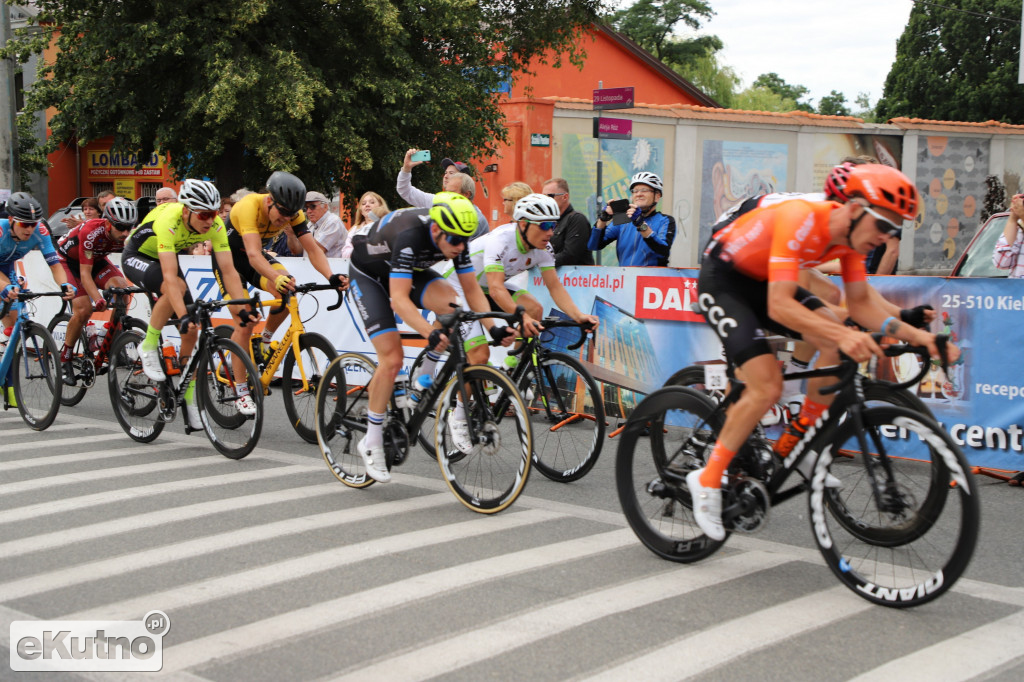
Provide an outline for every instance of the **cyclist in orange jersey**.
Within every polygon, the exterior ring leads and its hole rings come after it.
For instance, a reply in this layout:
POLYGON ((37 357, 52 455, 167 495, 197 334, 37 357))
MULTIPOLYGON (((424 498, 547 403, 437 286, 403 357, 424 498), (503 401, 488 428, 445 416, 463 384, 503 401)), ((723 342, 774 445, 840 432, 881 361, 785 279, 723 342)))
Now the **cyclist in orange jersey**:
MULTIPOLYGON (((847 326, 816 297, 798 284, 799 272, 832 259, 839 259, 850 316, 864 328, 882 330, 886 335, 929 348, 932 357, 939 357, 934 335, 904 323, 876 304, 867 276, 864 258, 870 251, 899 234, 902 220, 914 220, 920 199, 912 182, 900 171, 883 165, 863 165, 852 168, 846 187, 847 204, 793 200, 751 211, 714 233, 705 253, 698 284, 700 309, 722 343, 729 361, 741 370, 747 385, 740 399, 731 407, 707 465, 687 475, 695 518, 702 531, 712 540, 724 540, 725 532, 721 519, 721 480, 731 460, 768 409, 780 399, 783 377, 766 337, 774 333, 805 340, 819 350, 819 366, 837 364, 840 351, 860 362, 882 352, 870 335, 847 326)), ((833 398, 819 392, 831 379, 811 380, 799 419, 791 424, 775 446, 780 457, 787 456, 809 426, 819 421, 833 398)), ((825 485, 837 488, 842 483, 831 474, 825 485)), ((803 474, 806 478, 812 463, 808 457, 803 474)))

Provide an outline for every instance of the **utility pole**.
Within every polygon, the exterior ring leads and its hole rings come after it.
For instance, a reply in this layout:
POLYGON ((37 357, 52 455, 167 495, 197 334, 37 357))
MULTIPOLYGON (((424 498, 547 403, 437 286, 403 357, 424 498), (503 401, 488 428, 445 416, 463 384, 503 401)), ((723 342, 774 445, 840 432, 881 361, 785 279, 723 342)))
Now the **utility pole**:
MULTIPOLYGON (((8 189, 12 192, 20 190, 20 177, 17 159, 17 140, 15 74, 15 67, 11 58, 0 60, 0 189, 8 189)), ((6 46, 12 37, 10 16, 11 8, 5 0, 0 0, 0 46, 6 46)))

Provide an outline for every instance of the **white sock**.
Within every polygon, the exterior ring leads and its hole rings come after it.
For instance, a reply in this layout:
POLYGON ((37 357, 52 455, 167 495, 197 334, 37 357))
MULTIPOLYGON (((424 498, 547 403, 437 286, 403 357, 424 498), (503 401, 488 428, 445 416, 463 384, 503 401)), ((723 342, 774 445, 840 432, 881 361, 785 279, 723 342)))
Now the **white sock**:
POLYGON ((368 422, 365 442, 367 449, 383 447, 383 422, 385 417, 385 413, 376 413, 367 411, 368 422))

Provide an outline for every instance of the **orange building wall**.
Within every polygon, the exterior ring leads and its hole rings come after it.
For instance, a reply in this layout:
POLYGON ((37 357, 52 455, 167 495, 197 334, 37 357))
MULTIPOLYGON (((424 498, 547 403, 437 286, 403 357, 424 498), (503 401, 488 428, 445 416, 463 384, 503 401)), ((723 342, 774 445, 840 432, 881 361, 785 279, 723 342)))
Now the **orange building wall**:
POLYGON ((532 65, 533 75, 523 78, 515 84, 510 95, 499 105, 505 114, 510 143, 500 145, 495 156, 473 159, 473 164, 489 196, 480 188, 474 200, 493 226, 508 222, 509 218, 503 216, 500 189, 513 181, 525 181, 538 193, 542 188, 540 183, 552 176, 552 147, 531 147, 531 133, 552 134, 554 105, 542 97, 569 97, 591 101, 600 80, 604 88, 633 87, 635 103, 667 105, 674 104, 703 104, 640 58, 599 30, 595 30, 582 38, 586 56, 582 71, 564 59, 561 68, 555 68, 550 53, 546 65, 537 60, 532 65), (481 173, 485 166, 497 163, 497 173, 481 173))

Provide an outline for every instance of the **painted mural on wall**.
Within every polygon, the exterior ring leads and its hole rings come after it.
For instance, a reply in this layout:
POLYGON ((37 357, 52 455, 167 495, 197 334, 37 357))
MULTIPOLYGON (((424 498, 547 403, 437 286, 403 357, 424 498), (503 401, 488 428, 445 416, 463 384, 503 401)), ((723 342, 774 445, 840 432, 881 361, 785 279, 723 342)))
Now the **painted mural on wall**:
MULTIPOLYGON (((665 140, 658 138, 635 137, 630 140, 601 140, 602 182, 602 193, 605 201, 629 198, 629 179, 636 173, 642 171, 657 173, 667 186, 671 186, 671 178, 666 176, 665 163, 665 140)), ((598 140, 588 135, 566 134, 562 136, 562 176, 568 181, 574 209, 587 214, 592 224, 596 221, 597 209, 595 200, 597 179, 598 140)), ((601 265, 618 265, 614 244, 605 248, 601 254, 601 265)), ((658 209, 670 214, 671 208, 662 201, 658 209)))
POLYGON ((700 243, 705 244, 710 237, 712 227, 720 215, 731 207, 749 197, 776 191, 789 191, 788 180, 788 163, 789 145, 783 144, 712 140, 705 140, 703 146, 701 174, 700 243))
POLYGON ((930 136, 919 138, 916 184, 922 196, 922 207, 915 226, 914 253, 915 269, 950 269, 978 229, 986 188, 984 182, 990 163, 990 141, 985 139, 930 136))
POLYGON ((1008 140, 1005 144, 1006 150, 1005 154, 1004 171, 1002 181, 1005 187, 1008 198, 1015 194, 1024 192, 1024 140, 1008 140))
POLYGON ((816 134, 814 140, 814 159, 812 188, 798 188, 798 191, 821 191, 826 177, 831 169, 848 157, 869 156, 890 167, 901 168, 903 145, 902 137, 894 136, 844 134, 816 134))

